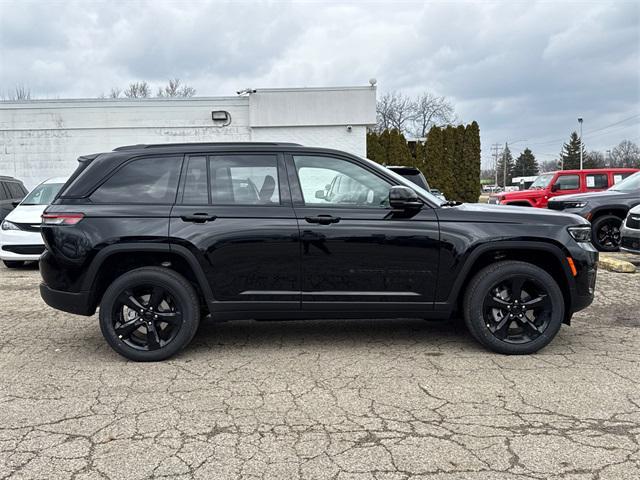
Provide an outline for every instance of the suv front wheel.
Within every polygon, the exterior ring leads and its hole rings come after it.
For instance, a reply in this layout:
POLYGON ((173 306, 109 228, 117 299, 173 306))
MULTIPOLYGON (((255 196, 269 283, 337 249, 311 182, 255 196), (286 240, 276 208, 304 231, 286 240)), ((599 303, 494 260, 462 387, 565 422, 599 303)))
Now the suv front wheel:
POLYGON ((564 300, 561 290, 554 278, 541 268, 525 262, 515 261, 503 261, 488 266, 482 270, 471 280, 464 297, 464 310, 465 322, 472 336, 484 346, 496 352, 506 354, 527 354, 536 352, 547 345, 555 336, 561 327, 564 315, 564 300))
POLYGON ((119 277, 108 287, 101 301, 99 314, 101 331, 109 344, 116 352, 133 361, 159 361, 169 358, 184 348, 192 339, 198 327, 200 317, 198 296, 191 285, 184 277, 169 269, 154 267, 143 267, 126 273, 119 277))

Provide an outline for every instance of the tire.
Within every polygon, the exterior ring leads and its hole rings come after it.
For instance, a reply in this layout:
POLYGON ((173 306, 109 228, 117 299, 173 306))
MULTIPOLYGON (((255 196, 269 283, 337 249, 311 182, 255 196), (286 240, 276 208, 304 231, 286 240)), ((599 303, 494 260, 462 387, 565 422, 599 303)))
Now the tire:
POLYGON ((592 224, 592 244, 600 251, 611 252, 619 250, 620 240, 620 228, 622 223, 622 219, 614 215, 606 215, 596 219, 592 224))
POLYGON ((200 317, 199 298, 193 287, 184 277, 172 270, 156 267, 143 267, 128 272, 117 278, 107 289, 100 304, 99 318, 101 331, 105 339, 116 352, 130 360, 142 362, 165 360, 176 354, 190 343, 198 328, 200 317))
POLYGON ((13 261, 7 260, 3 260, 4 265, 8 268, 18 268, 23 267, 25 262, 24 261, 14 260, 13 261))
POLYGON ((472 336, 481 344, 494 352, 511 355, 517 355, 534 353, 547 345, 555 336, 561 327, 565 310, 565 304, 561 289, 551 275, 539 267, 525 262, 515 261, 504 261, 487 266, 472 279, 464 295, 463 308, 465 323, 472 336), (514 295, 521 280, 520 296, 514 295))

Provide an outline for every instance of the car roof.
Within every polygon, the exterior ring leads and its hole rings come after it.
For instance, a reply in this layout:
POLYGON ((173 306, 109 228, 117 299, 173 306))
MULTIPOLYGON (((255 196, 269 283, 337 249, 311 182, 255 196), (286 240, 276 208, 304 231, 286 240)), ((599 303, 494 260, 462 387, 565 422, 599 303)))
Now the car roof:
POLYGON ((60 183, 65 184, 68 179, 68 177, 56 177, 45 180, 40 184, 58 184, 60 183))
POLYGON ((20 182, 21 184, 21 180, 18 179, 10 176, 1 176, 0 174, 0 180, 5 181, 9 181, 20 182))
POLYGON ((562 173, 567 174, 567 173, 571 174, 588 173, 601 173, 614 172, 612 171, 619 172, 635 172, 639 170, 635 168, 615 167, 610 168, 588 169, 582 169, 560 170, 551 172, 547 172, 539 175, 549 174, 562 173))

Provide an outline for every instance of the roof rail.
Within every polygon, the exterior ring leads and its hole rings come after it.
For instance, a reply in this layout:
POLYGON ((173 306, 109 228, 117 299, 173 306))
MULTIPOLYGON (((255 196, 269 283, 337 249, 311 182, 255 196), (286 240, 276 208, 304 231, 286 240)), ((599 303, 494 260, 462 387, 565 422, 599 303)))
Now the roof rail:
POLYGON ((183 147, 206 147, 230 145, 251 146, 301 146, 300 144, 287 142, 194 142, 190 143, 176 143, 154 144, 139 144, 116 147, 113 151, 133 150, 142 149, 160 148, 183 147))

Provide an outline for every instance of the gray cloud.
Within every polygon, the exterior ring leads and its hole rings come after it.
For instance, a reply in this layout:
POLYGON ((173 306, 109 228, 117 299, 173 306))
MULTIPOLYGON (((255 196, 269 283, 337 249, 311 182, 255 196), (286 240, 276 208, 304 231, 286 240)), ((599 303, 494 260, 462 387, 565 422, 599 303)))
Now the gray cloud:
POLYGON ((490 143, 527 139, 543 161, 558 152, 562 142, 550 142, 568 137, 579 115, 585 118, 585 142, 588 148, 607 149, 625 137, 640 142, 640 118, 589 135, 589 132, 640 113, 640 4, 636 2, 443 2, 423 4, 416 2, 246 2, 224 3, 211 1, 43 2, 0 0, 0 91, 9 91, 17 84, 29 85, 35 95, 46 97, 97 96, 113 87, 144 79, 157 86, 176 75, 197 88, 199 95, 232 95, 237 88, 366 84, 371 76, 378 78, 380 91, 401 90, 412 95, 426 90, 452 97, 462 121, 478 120, 482 130, 483 156, 488 156, 490 143))

